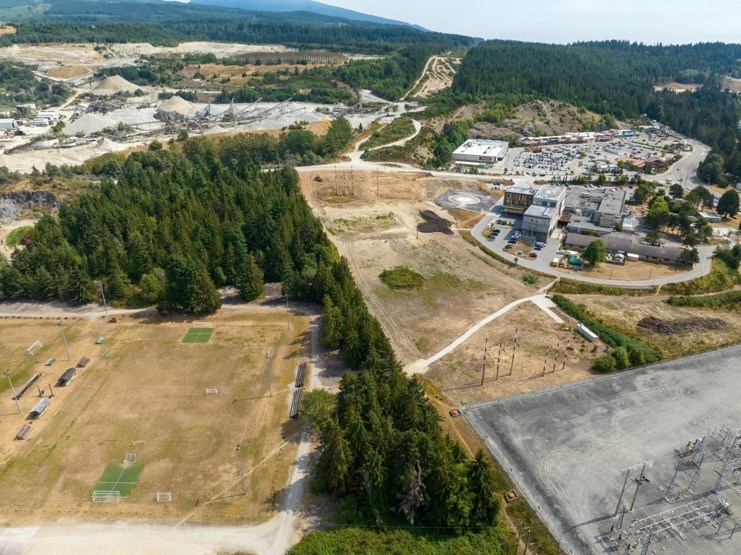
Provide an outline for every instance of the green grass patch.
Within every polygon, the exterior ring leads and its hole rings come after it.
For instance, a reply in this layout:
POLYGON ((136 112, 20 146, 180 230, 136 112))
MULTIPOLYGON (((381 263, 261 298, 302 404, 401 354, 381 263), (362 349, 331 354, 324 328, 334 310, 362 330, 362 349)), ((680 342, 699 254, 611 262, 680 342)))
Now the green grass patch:
POLYGON ((741 306, 741 290, 709 295, 693 296, 673 296, 668 299, 667 303, 673 306, 690 307, 718 309, 723 310, 738 310, 741 306))
POLYGON ((191 328, 186 334, 182 342, 186 344, 199 343, 207 343, 210 339, 213 332, 213 328, 191 328))
POLYGON ((143 468, 143 464, 109 464, 106 468, 93 488, 94 491, 118 491, 121 497, 129 497, 138 480, 143 468))
POLYGON ((365 216, 359 216, 348 218, 336 218, 328 228, 331 233, 335 235, 339 235, 348 232, 355 232, 359 231, 368 232, 393 227, 396 223, 396 215, 392 212, 382 213, 378 212, 365 216))
POLYGON ((17 246, 22 240, 28 236, 33 228, 32 226, 23 226, 25 227, 20 227, 13 230, 8 234, 6 239, 6 243, 8 247, 13 248, 17 246))
POLYGON ((723 261, 715 257, 712 262, 711 271, 706 275, 687 282, 664 285, 661 290, 674 295, 690 295, 720 292, 730 289, 736 285, 741 284, 741 275, 738 271, 731 268, 723 261))
POLYGON ((623 288, 614 286, 586 283, 565 279, 561 279, 550 288, 550 292, 564 294, 597 294, 611 296, 642 296, 655 294, 656 290, 654 287, 635 289, 631 288, 623 288))
POLYGON ((582 305, 577 304, 560 295, 553 295, 552 300, 563 312, 581 322, 598 335, 601 340, 614 349, 610 353, 599 358, 593 365, 594 370, 607 373, 638 365, 657 361, 662 358, 662 353, 656 348, 644 342, 635 336, 627 334, 611 327, 592 314, 582 305))
POLYGON ((394 120, 389 124, 381 129, 373 133, 368 140, 361 144, 361 149, 367 149, 374 148, 401 140, 414 134, 416 130, 412 119, 407 117, 401 117, 394 120))
POLYGON ((418 273, 405 266, 399 266, 383 271, 379 276, 380 280, 391 289, 413 289, 421 287, 424 282, 424 277, 418 273))

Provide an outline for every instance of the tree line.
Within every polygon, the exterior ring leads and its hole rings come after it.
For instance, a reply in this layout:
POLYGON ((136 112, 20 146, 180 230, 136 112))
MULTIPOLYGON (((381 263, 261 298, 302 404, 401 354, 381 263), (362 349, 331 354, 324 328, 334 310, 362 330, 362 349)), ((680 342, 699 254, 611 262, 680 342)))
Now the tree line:
POLYGON ((678 46, 651 46, 620 41, 559 45, 507 42, 487 42, 474 47, 465 58, 453 83, 454 92, 488 98, 497 94, 535 94, 568 102, 602 114, 624 119, 637 117, 643 114, 663 122, 680 132, 710 145, 720 161, 720 168, 733 179, 741 179, 741 163, 738 122, 741 117, 741 98, 722 90, 721 83, 724 75, 738 75, 740 71, 741 45, 719 43, 678 46), (690 75, 692 70, 702 77, 703 87, 695 91, 678 94, 666 90, 656 91, 653 86, 690 75))

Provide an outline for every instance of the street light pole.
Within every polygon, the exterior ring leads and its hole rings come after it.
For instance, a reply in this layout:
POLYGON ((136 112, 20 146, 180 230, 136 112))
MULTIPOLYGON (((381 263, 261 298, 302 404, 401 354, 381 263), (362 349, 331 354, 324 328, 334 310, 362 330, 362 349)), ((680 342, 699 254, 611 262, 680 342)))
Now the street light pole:
POLYGON ((17 407, 19 415, 21 412, 20 403, 19 405, 18 399, 15 393, 11 378, 10 379, 10 374, 9 370, 4 371, 4 375, 8 380, 13 395, 13 399, 15 400, 17 407))
POLYGON ((285 298, 285 302, 287 314, 287 327, 289 331, 290 329, 290 315, 288 301, 287 292, 284 292, 285 298))
POLYGON ((246 485, 246 481, 244 471, 243 464, 240 447, 240 444, 237 444, 236 451, 238 456, 240 467, 241 476, 243 487, 243 494, 246 495, 247 490, 246 485))
POLYGON ((71 360, 71 358, 66 338, 63 327, 62 321, 60 320, 57 325, 60 327, 61 334, 63 339, 67 355, 67 360, 71 360))

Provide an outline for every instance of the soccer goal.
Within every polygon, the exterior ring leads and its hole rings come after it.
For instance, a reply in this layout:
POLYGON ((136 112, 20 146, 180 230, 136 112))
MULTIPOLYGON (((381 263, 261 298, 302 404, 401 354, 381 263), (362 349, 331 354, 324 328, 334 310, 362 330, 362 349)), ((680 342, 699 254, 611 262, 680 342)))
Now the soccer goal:
POLYGON ((43 346, 41 342, 37 340, 26 350, 27 355, 31 356, 36 355, 43 346))
POLYGON ((95 490, 92 494, 92 502, 108 502, 119 503, 121 499, 120 491, 115 490, 95 490))
POLYGON ((157 492, 156 497, 157 504, 158 503, 170 503, 172 500, 171 492, 157 492))
POLYGON ((205 394, 209 395, 211 394, 215 395, 218 394, 217 388, 205 388, 205 394))

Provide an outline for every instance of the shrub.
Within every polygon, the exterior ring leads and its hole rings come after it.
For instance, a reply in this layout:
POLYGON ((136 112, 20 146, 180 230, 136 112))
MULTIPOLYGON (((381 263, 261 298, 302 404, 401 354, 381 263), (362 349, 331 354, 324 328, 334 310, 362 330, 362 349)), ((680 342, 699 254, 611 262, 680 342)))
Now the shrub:
POLYGON ((383 271, 378 278, 391 289, 412 289, 422 287, 424 280, 422 275, 405 266, 398 266, 392 269, 383 271))
POLYGON ((673 306, 682 306, 689 307, 708 308, 726 310, 735 310, 741 307, 741 289, 728 292, 711 295, 695 296, 673 296, 668 299, 667 303, 673 306))
POLYGON ((594 371, 602 373, 614 373, 617 369, 615 359, 609 354, 605 354, 594 361, 592 368, 594 371))

